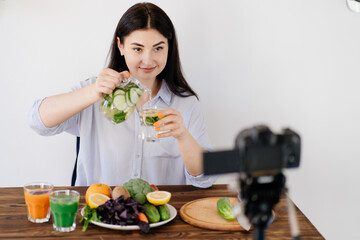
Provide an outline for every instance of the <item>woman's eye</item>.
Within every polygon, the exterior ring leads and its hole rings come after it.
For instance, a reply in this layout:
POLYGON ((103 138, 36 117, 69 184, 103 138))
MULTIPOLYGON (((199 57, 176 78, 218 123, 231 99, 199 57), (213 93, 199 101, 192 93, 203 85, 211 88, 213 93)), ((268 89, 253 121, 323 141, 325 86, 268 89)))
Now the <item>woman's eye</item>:
POLYGON ((159 51, 163 49, 163 47, 159 46, 160 47, 156 47, 155 50, 155 51, 159 51))
POLYGON ((134 48, 132 49, 136 52, 139 52, 143 49, 139 48, 134 48))

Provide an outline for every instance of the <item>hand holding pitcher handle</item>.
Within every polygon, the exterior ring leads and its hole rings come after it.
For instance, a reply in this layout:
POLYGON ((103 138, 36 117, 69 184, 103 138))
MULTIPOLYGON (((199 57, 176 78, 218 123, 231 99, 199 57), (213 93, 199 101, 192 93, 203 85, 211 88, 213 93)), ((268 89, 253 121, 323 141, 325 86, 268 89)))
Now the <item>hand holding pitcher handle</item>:
POLYGON ((95 88, 94 89, 99 99, 103 98, 105 94, 111 94, 115 88, 117 86, 126 79, 130 78, 130 74, 128 71, 118 72, 114 70, 109 68, 104 68, 99 74, 95 83, 94 84, 95 88))

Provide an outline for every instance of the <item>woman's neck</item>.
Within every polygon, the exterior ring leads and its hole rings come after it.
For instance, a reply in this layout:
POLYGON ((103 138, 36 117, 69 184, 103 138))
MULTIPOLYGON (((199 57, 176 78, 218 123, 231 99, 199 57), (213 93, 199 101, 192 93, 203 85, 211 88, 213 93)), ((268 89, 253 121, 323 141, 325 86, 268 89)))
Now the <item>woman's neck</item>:
POLYGON ((152 85, 151 90, 152 96, 150 97, 154 98, 157 94, 160 89, 161 85, 161 81, 157 79, 156 78, 152 85))

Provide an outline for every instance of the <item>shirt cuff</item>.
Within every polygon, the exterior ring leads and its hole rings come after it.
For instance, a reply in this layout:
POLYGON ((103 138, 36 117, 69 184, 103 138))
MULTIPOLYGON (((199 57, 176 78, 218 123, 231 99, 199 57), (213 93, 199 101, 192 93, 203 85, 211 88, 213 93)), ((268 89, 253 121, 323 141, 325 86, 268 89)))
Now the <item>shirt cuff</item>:
POLYGON ((186 177, 190 184, 196 187, 203 188, 208 188, 212 186, 216 181, 218 177, 218 175, 207 175, 201 174, 197 176, 193 176, 189 174, 187 170, 185 168, 185 173, 186 177))

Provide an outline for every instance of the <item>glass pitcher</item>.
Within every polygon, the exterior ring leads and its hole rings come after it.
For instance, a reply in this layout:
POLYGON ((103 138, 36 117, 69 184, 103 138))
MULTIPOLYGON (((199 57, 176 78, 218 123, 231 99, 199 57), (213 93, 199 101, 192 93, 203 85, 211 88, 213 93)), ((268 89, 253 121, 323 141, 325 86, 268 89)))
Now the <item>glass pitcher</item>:
POLYGON ((131 76, 128 78, 123 80, 114 90, 111 95, 105 95, 100 104, 100 111, 103 112, 106 117, 112 122, 116 124, 120 123, 124 121, 129 118, 135 109, 137 103, 140 98, 145 91, 148 91, 151 95, 151 90, 145 86, 138 80, 131 76))

